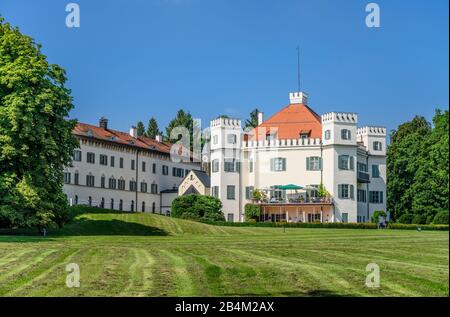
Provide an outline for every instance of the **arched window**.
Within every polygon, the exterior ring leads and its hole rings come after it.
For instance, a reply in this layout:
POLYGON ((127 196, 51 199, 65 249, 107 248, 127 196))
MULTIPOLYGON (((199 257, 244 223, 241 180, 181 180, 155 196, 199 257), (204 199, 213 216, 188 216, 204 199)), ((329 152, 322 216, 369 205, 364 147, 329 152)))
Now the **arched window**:
POLYGON ((112 209, 114 209, 114 200, 115 199, 111 198, 110 207, 112 209))
POLYGON ((156 209, 156 205, 154 201, 152 204, 152 212, 155 213, 156 209))
POLYGON ((76 170, 74 176, 74 184, 77 185, 79 184, 79 174, 78 170, 76 170))
POLYGON ((131 210, 133 213, 134 209, 134 200, 132 200, 131 203, 131 210))
POLYGON ((119 204, 119 210, 122 211, 123 209, 123 201, 124 200, 120 199, 119 204))
POLYGON ((77 205, 78 205, 78 195, 75 195, 75 200, 74 204, 77 205))
POLYGON ((92 198, 93 197, 89 196, 88 201, 89 206, 91 207, 92 205, 92 198))
POLYGON ((101 188, 105 188, 106 184, 105 186, 106 178, 104 174, 102 174, 101 179, 101 188))
POLYGON ((100 206, 101 208, 105 208, 105 198, 103 197, 101 198, 101 202, 100 206))
POLYGON ((142 212, 145 212, 145 203, 143 200, 142 205, 142 212))

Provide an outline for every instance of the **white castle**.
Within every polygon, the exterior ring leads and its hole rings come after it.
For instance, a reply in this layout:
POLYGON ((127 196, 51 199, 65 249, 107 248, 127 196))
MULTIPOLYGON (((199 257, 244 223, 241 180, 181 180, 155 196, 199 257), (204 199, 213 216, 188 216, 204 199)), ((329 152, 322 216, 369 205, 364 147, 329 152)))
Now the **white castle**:
POLYGON ((210 194, 221 199, 226 221, 243 221, 245 204, 254 202, 260 205, 262 212, 260 221, 317 222, 369 222, 375 210, 386 210, 386 129, 382 127, 357 127, 359 117, 354 113, 331 112, 319 116, 307 104, 308 95, 302 92, 290 93, 290 104, 264 122, 262 113, 258 113, 258 126, 251 131, 243 132, 240 119, 218 118, 210 122, 211 140, 209 147, 210 177, 210 194), (263 193, 263 198, 255 199, 253 192, 263 193), (321 184, 326 188, 326 196, 319 189, 321 184))

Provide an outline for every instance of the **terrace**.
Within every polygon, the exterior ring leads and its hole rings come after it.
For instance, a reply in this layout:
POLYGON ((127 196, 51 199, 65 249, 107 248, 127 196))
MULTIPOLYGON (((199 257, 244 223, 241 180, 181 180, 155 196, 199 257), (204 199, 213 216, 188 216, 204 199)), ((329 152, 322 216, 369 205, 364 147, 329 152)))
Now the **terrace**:
POLYGON ((261 214, 259 221, 264 222, 277 222, 281 221, 292 222, 334 222, 334 204, 333 199, 329 194, 325 197, 317 197, 318 187, 303 187, 291 184, 283 186, 277 185, 262 190, 264 198, 255 203, 260 206, 261 214))

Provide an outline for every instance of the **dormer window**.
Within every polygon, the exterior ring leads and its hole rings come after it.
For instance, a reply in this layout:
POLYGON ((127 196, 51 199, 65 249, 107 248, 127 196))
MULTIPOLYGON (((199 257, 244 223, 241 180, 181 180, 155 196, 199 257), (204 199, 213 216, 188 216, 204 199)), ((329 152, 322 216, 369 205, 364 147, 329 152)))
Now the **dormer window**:
POLYGON ((270 134, 272 133, 267 133, 266 136, 266 140, 268 141, 272 141, 276 139, 276 134, 274 133, 270 134))
POLYGON ((299 135, 300 139, 308 139, 310 136, 311 130, 305 131, 307 130, 302 130, 299 135))

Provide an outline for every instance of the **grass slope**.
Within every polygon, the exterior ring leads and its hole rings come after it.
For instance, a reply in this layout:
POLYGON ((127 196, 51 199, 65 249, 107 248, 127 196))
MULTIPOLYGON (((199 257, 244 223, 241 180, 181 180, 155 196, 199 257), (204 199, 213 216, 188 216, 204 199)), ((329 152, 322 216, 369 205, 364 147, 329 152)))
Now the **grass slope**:
POLYGON ((425 232, 394 230, 306 229, 255 228, 235 227, 220 227, 148 214, 102 213, 92 213, 78 216, 75 222, 45 238, 18 236, 0 236, 0 296, 247 296, 448 296, 449 268, 448 232, 425 232), (376 289, 370 289, 365 286, 366 264, 374 262, 381 267, 381 287, 376 289), (81 275, 81 288, 68 288, 65 284, 66 275, 65 266, 71 262, 79 264, 81 275))

